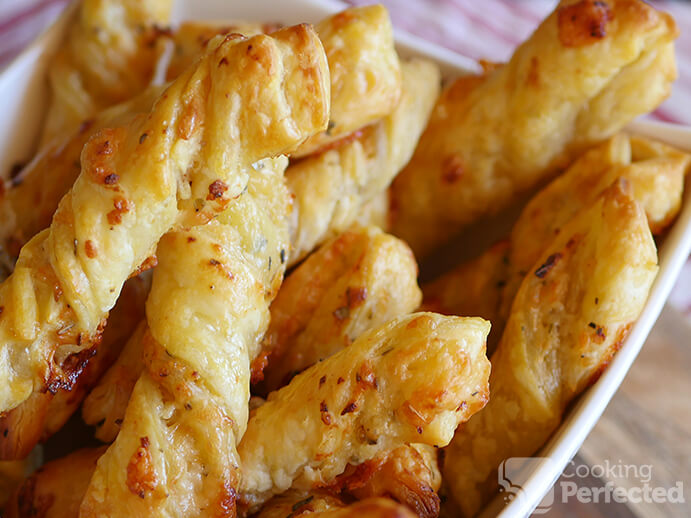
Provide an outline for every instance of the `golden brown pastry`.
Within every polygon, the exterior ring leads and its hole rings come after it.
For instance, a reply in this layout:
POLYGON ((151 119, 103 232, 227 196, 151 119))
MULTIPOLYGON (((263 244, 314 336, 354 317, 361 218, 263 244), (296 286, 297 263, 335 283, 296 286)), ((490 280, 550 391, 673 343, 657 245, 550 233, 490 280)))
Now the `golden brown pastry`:
POLYGON ((143 319, 128 340, 120 354, 112 365, 98 381, 96 385, 84 400, 82 408, 82 416, 86 424, 94 426, 96 430, 94 436, 104 442, 112 442, 119 432, 132 391, 144 367, 142 345, 142 340, 147 328, 146 323, 143 319))
MULTIPOLYGON (((293 201, 293 215, 291 219, 291 252, 286 251, 288 265, 293 264, 303 257, 318 244, 346 230, 361 213, 360 204, 371 195, 376 197, 385 194, 386 184, 412 153, 417 137, 421 131, 438 90, 438 69, 427 61, 415 61, 402 63, 406 86, 400 103, 393 114, 374 126, 358 141, 341 148, 329 151, 315 158, 304 159, 289 167, 286 174, 288 185, 296 197, 293 201), (342 180, 354 191, 345 205, 342 180), (376 152, 363 163, 365 150, 373 145, 376 152), (322 165, 336 159, 334 166, 323 169, 322 165), (383 169, 387 171, 388 180, 381 177, 383 169), (351 157, 358 157, 354 163, 351 157), (367 178, 360 178, 366 172, 367 178), (341 161, 346 170, 341 169, 341 161)), ((134 377, 128 374, 114 374, 103 379, 96 398, 100 399, 103 394, 117 395, 118 401, 110 400, 114 405, 102 407, 102 412, 87 412, 87 421, 93 425, 105 417, 105 426, 99 432, 101 439, 111 440, 117 432, 117 426, 111 426, 122 418, 123 406, 127 392, 134 385, 134 377), (116 387, 110 384, 117 381, 116 387)), ((264 354, 256 361, 254 371, 259 373, 266 358, 264 354)), ((128 360, 122 367, 129 371, 131 364, 128 360)))
POLYGON ((512 229, 506 284, 503 290, 497 322, 506 321, 515 295, 524 277, 550 241, 573 216, 585 207, 593 203, 602 192, 618 178, 625 178, 631 184, 633 196, 644 210, 652 233, 659 234, 674 220, 680 208, 685 174, 691 166, 691 155, 663 144, 639 137, 620 134, 587 152, 572 164, 565 172, 536 194, 526 206, 512 229))
MULTIPOLYGON (((398 103, 401 92, 401 73, 399 59, 394 46, 393 32, 387 9, 380 4, 347 9, 323 20, 315 26, 327 55, 331 79, 331 113, 328 129, 312 137, 293 153, 293 157, 303 157, 318 151, 355 131, 388 115, 398 103)), ((216 34, 240 33, 246 36, 273 32, 279 25, 232 21, 227 23, 188 22, 183 24, 171 35, 175 45, 172 58, 167 70, 167 78, 172 79, 193 62, 204 49, 208 41, 216 34)))
MULTIPOLYGON (((411 444, 402 446, 356 466, 349 466, 344 473, 337 478, 335 487, 347 494, 361 500, 374 497, 386 497, 391 498, 405 505, 421 518, 436 518, 440 511, 440 499, 437 493, 441 484, 441 475, 437 461, 437 448, 424 444, 411 444)), ((331 486, 328 490, 333 491, 335 486, 331 486)))
POLYGON ((680 208, 685 174, 691 166, 691 155, 657 142, 625 134, 618 134, 602 144, 591 149, 575 161, 567 170, 534 196, 523 210, 512 231, 511 266, 524 272, 535 262, 549 240, 560 232, 560 228, 580 210, 591 203, 618 177, 626 178, 631 184, 634 198, 641 204, 647 216, 649 225, 653 234, 659 234, 676 216, 680 208))
POLYGON ((421 310, 432 311, 448 315, 478 316, 491 322, 493 327, 488 338, 488 354, 492 353, 501 335, 502 326, 497 327, 495 322, 499 321, 499 310, 503 291, 506 284, 509 271, 509 252, 510 244, 507 239, 496 243, 478 257, 462 264, 433 281, 423 285, 423 300, 421 310))
POLYGON ((406 240, 418 256, 423 256, 471 223, 505 208, 521 194, 552 174, 587 147, 614 134, 636 116, 652 110, 669 94, 670 85, 676 76, 673 41, 679 32, 672 18, 639 0, 563 0, 551 15, 545 19, 529 39, 516 49, 509 63, 494 70, 483 79, 462 77, 446 89, 436 106, 429 124, 412 159, 393 184, 393 232, 406 240))
MULTIPOLYGON (((372 227, 351 229, 322 247, 287 277, 271 307, 271 322, 262 342, 261 351, 252 364, 252 378, 254 383, 264 378, 261 392, 269 392, 287 383, 292 375, 347 346, 363 332, 395 317, 409 313, 418 307, 421 296, 416 282, 417 266, 410 251, 404 243, 372 227), (263 370, 268 361, 269 368, 265 379, 263 370), (395 276, 397 283, 389 282, 395 276)), ((85 401, 83 413, 88 424, 97 425, 97 438, 110 442, 117 434, 129 396, 142 368, 140 338, 133 337, 115 363, 85 401)))
MULTIPOLYGON (((259 350, 259 341, 268 326, 269 306, 280 285, 286 265, 289 197, 282 178, 288 160, 283 157, 256 163, 246 169, 247 187, 208 224, 168 234, 160 241, 157 251, 159 260, 147 306, 147 328, 142 337, 144 368, 131 394, 119 434, 99 462, 80 508, 80 516, 126 515, 166 515, 235 516, 239 477, 236 444, 245 431, 248 411, 250 363, 259 350)), ((326 57, 314 30, 304 25, 249 39, 244 52, 252 56, 259 42, 272 39, 292 54, 291 62, 301 73, 285 79, 286 89, 273 95, 295 95, 294 89, 303 87, 318 97, 296 107, 304 116, 290 121, 291 133, 285 135, 287 152, 327 125, 328 91, 326 57)), ((268 126, 285 121, 268 119, 271 110, 257 113, 252 105, 236 107, 249 122, 255 117, 268 126)), ((275 139, 271 133, 239 132, 239 140, 250 139, 254 147, 275 139)), ((280 79, 279 68, 273 63, 263 64, 272 80, 280 79)))
POLYGON ((295 148, 295 134, 309 134, 308 128, 322 129, 328 112, 328 87, 326 62, 320 42, 312 29, 304 25, 277 32, 272 37, 258 36, 248 39, 227 37, 212 47, 212 51, 173 83, 158 100, 148 117, 138 117, 125 127, 101 130, 88 141, 82 153, 82 171, 70 192, 62 200, 50 227, 23 246, 14 272, 0 287, 0 374, 6 381, 0 388, 0 412, 6 412, 28 398, 34 390, 70 385, 70 357, 88 348, 98 339, 105 317, 114 304, 125 280, 147 261, 160 237, 176 225, 204 223, 246 189, 248 177, 246 168, 259 159, 295 148))
POLYGON ((633 198, 626 180, 618 180, 600 196, 592 206, 582 211, 566 224, 551 244, 543 251, 522 284, 513 304, 510 317, 498 348, 492 357, 491 398, 486 408, 461 427, 446 450, 443 473, 448 492, 465 516, 473 516, 497 490, 497 466, 506 458, 531 456, 558 426, 567 407, 583 390, 595 381, 622 344, 644 305, 652 282, 657 272, 657 254, 644 211, 633 198))
POLYGON ((361 214, 361 207, 384 191, 397 173, 409 160, 426 123, 439 90, 440 75, 437 66, 427 61, 415 59, 402 63, 403 90, 400 101, 392 113, 379 121, 343 139, 332 149, 303 159, 291 164, 286 174, 289 189, 294 197, 293 215, 291 222, 291 243, 293 248, 290 255, 289 264, 295 264, 321 243, 345 231, 361 214))
MULTIPOLYGON (((236 444, 244 432, 248 413, 250 361, 258 352, 260 340, 268 325, 269 305, 281 282, 286 263, 280 261, 281 251, 288 247, 287 219, 289 198, 282 179, 288 160, 280 157, 251 170, 248 190, 213 221, 206 225, 164 236, 158 247, 159 260, 147 306, 148 327, 141 339, 144 367, 130 397, 119 434, 99 463, 81 507, 80 516, 120 515, 125 516, 165 515, 234 516, 236 492, 239 480, 236 444)), ((297 143, 303 132, 296 132, 297 143)))
POLYGON ((325 518, 344 518, 348 517, 369 518, 414 518, 414 514, 409 511, 405 506, 398 504, 387 498, 371 498, 347 504, 341 500, 329 494, 315 491, 305 492, 289 491, 284 494, 275 497, 265 504, 257 515, 257 518, 279 518, 294 517, 306 515, 321 516, 325 518))
POLYGON ((167 80, 173 80, 196 61, 205 51, 209 42, 217 35, 235 33, 248 37, 271 32, 279 27, 271 24, 263 24, 240 21, 221 22, 215 23, 211 21, 205 22, 186 21, 182 23, 172 32, 171 37, 174 46, 171 58, 166 68, 166 76, 167 80))
POLYGON ((49 68, 49 79, 52 96, 42 137, 42 144, 47 144, 55 137, 72 132, 85 120, 107 107, 127 100, 144 90, 151 82, 162 49, 157 42, 169 20, 172 2, 168 0, 82 0, 74 19, 70 25, 62 47, 51 60, 49 68))
POLYGON ((502 332, 515 295, 525 276, 548 244, 566 223, 578 212, 595 201, 600 194, 619 177, 626 178, 632 185, 634 198, 641 204, 646 213, 651 230, 655 235, 663 232, 676 216, 680 208, 685 175, 691 165, 691 156, 669 146, 647 139, 621 133, 589 150, 576 160, 558 177, 535 195, 526 206, 515 224, 509 239, 489 249, 477 259, 463 264, 434 281, 423 286, 424 297, 423 309, 448 314, 480 316, 491 321, 493 326, 488 342, 488 351, 492 351, 502 332))
POLYGON ((272 496, 291 488, 308 490, 318 485, 329 485, 349 464, 356 465, 410 442, 444 446, 450 440, 457 425, 484 406, 488 396, 487 380, 489 365, 485 357, 485 342, 490 323, 478 318, 446 317, 429 313, 419 313, 393 320, 362 335, 350 346, 294 377, 288 385, 269 395, 268 400, 252 415, 238 450, 242 461, 241 499, 253 510, 272 496))
MULTIPOLYGON (((346 230, 361 213, 360 204, 372 193, 374 197, 385 195, 387 180, 382 182, 381 171, 386 169, 389 180, 411 154, 438 90, 438 69, 432 64, 422 61, 403 62, 403 71, 406 86, 401 102, 393 114, 377 124, 359 141, 312 158, 304 159, 289 167, 286 174, 289 187, 294 194, 291 239, 292 252, 286 251, 289 265, 297 262, 297 257, 303 257, 318 244, 346 230), (343 190, 344 173, 351 177, 346 181, 355 191, 344 208, 343 190), (376 144, 377 156, 373 155, 362 165, 364 149, 376 144), (322 168, 323 163, 336 160, 338 166, 322 168), (353 156, 359 157, 356 163, 349 160, 353 156), (358 179, 363 173, 367 173, 368 178, 358 179), (341 170, 340 161, 347 170, 341 170)), ((114 373, 102 380, 95 398, 99 400, 106 394, 117 397, 99 411, 87 401, 87 422, 94 425, 105 418, 104 426, 99 429, 99 438, 110 441, 118 433, 116 422, 122 419, 124 404, 136 378, 130 374, 135 361, 125 361, 122 367, 128 372, 123 375, 114 373)), ((254 371, 260 373, 266 355, 256 360, 254 371)), ((129 359, 135 359, 138 345, 134 344, 126 350, 134 349, 129 359)))
POLYGON ((627 177, 632 183, 635 197, 643 206, 648 218, 649 225, 654 235, 662 234, 673 222, 680 211, 684 186, 684 179, 691 169, 691 158, 690 154, 658 142, 635 136, 631 136, 630 140, 631 150, 631 164, 621 175, 627 177))
POLYGON ((34 391, 29 398, 0 418, 0 459, 19 459, 25 457, 38 442, 44 442, 61 428, 78 408, 86 395, 105 371, 119 356, 126 341, 144 315, 144 303, 150 287, 150 276, 146 272, 129 280, 125 284, 116 305, 111 312, 100 343, 71 358, 71 387, 58 387, 44 392, 34 391))
POLYGON ((268 362, 261 391, 267 393, 284 385, 296 374, 349 345, 366 330, 383 324, 393 318, 410 313, 419 306, 421 294, 417 284, 417 266, 410 250, 404 243, 374 227, 361 228, 354 227, 324 245, 288 276, 271 307, 271 323, 262 343, 262 352, 253 365, 253 381, 261 379, 263 363, 268 362))
POLYGON ((315 27, 326 51, 331 79, 331 97, 330 120, 327 130, 308 139, 292 156, 303 157, 318 151, 353 132, 390 114, 398 103, 402 88, 401 65, 394 46, 393 30, 387 9, 380 4, 346 9, 320 22, 315 27))
POLYGON ((46 463, 24 481, 14 493, 5 510, 4 518, 26 518, 30 517, 51 518, 74 518, 78 516, 80 502, 85 492, 91 476, 96 467, 96 462, 105 449, 106 448, 86 448, 78 450, 62 458, 46 463))
MULTIPOLYGON (((401 88, 400 64, 394 49, 391 25, 385 8, 377 5, 346 10, 323 21, 320 25, 331 71, 332 107, 340 120, 339 131, 332 127, 330 137, 322 134, 313 144, 326 140, 341 139, 344 131, 349 133, 362 127, 391 112, 398 102, 401 88)), ((121 104, 92 117, 94 111, 85 112, 74 135, 55 139, 14 179, 0 202, 0 237, 11 263, 17 256, 21 247, 31 237, 48 226, 59 201, 72 185, 79 173, 79 155, 85 142, 99 129, 128 122, 135 114, 148 112, 162 87, 149 87, 145 92, 133 100, 121 104)), ((185 22, 173 33, 163 35, 173 40, 175 47, 167 72, 168 79, 174 79, 209 49, 208 44, 217 34, 238 33, 249 36, 278 29, 277 24, 258 24, 247 22, 232 22, 225 24, 185 22)), ((382 225, 387 207, 380 203, 375 224, 382 225)))
POLYGON ((610 185, 617 176, 609 177, 606 183, 600 184, 599 179, 605 176, 613 167, 627 164, 628 138, 619 134, 604 143, 593 148, 582 155, 558 178, 532 198, 522 212, 508 239, 498 242, 475 259, 465 262, 431 282, 423 285, 423 309, 453 315, 479 316, 492 322, 492 330, 488 339, 488 350, 490 355, 501 336, 514 296, 526 274, 555 235, 555 231, 564 224, 577 212, 594 201, 604 188, 610 185), (588 188, 591 183, 597 184, 584 197, 573 191, 575 181, 582 183, 581 190, 588 188), (551 185, 565 185, 569 188, 559 190, 559 200, 553 195, 544 196, 552 189, 551 185), (566 182, 561 178, 570 178, 566 182))
POLYGON ((30 238, 49 226, 60 201, 73 185, 81 170, 80 156, 85 143, 100 130, 129 123, 137 114, 148 113, 164 88, 155 86, 147 89, 143 93, 131 100, 109 108, 82 122, 77 130, 54 139, 41 149, 31 162, 24 167, 6 186, 0 199, 0 251, 7 256, 9 265, 8 274, 10 273, 21 248, 30 238))

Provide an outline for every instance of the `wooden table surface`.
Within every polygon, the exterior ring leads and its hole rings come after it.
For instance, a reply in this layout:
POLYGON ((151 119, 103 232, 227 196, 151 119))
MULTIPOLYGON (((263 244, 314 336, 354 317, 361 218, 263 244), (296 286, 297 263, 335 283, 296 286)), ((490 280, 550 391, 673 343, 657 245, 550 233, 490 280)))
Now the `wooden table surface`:
MULTIPOLYGON (((582 487, 602 487, 609 481, 622 488, 641 487, 641 481, 633 475, 634 469, 629 469, 629 478, 616 473, 601 477, 562 477, 555 487, 555 502, 550 511, 541 515, 552 518, 691 518, 691 325, 673 309, 666 307, 641 352, 614 398, 578 453, 566 475, 572 474, 578 465, 595 466, 650 466, 650 487, 674 487, 677 482, 683 482, 685 504, 662 503, 579 503, 574 496, 563 503, 558 485, 564 480, 575 481, 582 487)), ((577 473, 586 473, 584 466, 577 473)))

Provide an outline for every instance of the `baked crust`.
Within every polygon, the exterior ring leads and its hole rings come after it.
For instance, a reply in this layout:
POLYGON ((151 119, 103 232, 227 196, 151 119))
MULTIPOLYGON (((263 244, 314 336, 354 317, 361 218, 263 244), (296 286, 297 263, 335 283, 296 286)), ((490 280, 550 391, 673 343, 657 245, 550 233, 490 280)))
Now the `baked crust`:
POLYGON ((678 31, 672 17, 638 0, 565 0, 514 53, 510 61, 481 78, 460 78, 446 88, 438 102, 412 159, 393 184, 393 233, 408 241, 418 257, 422 257, 472 223, 506 207, 520 195, 554 174, 588 146, 610 137, 636 116, 651 111, 669 94, 671 82, 676 78, 673 43, 678 31), (597 37, 587 37, 576 44, 564 32, 584 31, 583 17, 597 16, 597 37))
POLYGON ((618 180, 600 196, 594 204, 578 213, 540 255, 521 285, 514 301, 508 323, 497 349, 491 358, 492 370, 490 381, 492 396, 486 408, 462 426, 446 449, 443 473, 448 492, 465 516, 472 516, 496 493, 498 465, 508 457, 529 457, 538 449, 558 426, 569 403, 598 378, 623 342, 643 307, 657 270, 657 252, 643 211, 633 198, 626 180, 618 180))

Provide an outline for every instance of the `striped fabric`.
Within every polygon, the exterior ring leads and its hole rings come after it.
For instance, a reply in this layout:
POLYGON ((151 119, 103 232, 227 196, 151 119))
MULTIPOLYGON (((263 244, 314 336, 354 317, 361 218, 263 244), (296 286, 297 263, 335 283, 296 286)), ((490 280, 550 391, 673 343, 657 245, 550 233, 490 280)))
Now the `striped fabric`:
MULTIPOLYGON (((395 26, 472 58, 494 61, 506 61, 516 47, 555 6, 556 0, 378 0, 388 7, 395 26)), ((44 28, 50 24, 67 4, 69 0, 0 0, 0 70, 44 28)), ((679 78, 674 86, 672 95, 650 117, 658 120, 691 125, 691 2, 656 0, 650 4, 673 14, 682 32, 676 44, 679 78)), ((683 311, 691 320, 691 260, 686 266, 671 298, 671 303, 683 311)), ((376 0, 345 0, 352 5, 369 4, 376 0)))

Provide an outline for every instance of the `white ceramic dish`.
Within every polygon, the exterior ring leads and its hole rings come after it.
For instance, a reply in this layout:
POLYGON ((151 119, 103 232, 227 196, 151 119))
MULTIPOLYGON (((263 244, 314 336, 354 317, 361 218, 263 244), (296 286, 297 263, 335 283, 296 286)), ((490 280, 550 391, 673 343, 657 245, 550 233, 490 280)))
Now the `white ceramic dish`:
MULTIPOLYGON (((540 502, 579 448, 603 412, 635 359, 658 316, 691 249, 691 189, 686 190, 681 214, 659 249, 660 269, 645 307, 630 335, 608 368, 595 385, 588 390, 571 409, 559 429, 538 455, 547 459, 538 465, 532 464, 529 471, 521 474, 522 487, 507 506, 498 498, 484 510, 483 516, 527 517, 540 502)), ((46 103, 45 69, 51 54, 64 30, 66 16, 63 16, 16 59, 0 76, 0 95, 4 115, 0 121, 0 174, 6 174, 12 165, 30 157, 46 103)), ((185 19, 208 20, 239 19, 266 21, 279 21, 284 23, 315 22, 327 15, 343 8, 344 4, 331 0, 253 0, 249 2, 231 2, 227 0, 197 0, 193 2, 177 0, 174 13, 174 22, 185 19)), ((478 70, 475 62, 413 36, 397 32, 396 37, 401 55, 416 55, 437 61, 446 77, 451 77, 478 70)), ((634 122, 629 129, 691 151, 691 128, 648 122, 634 122)))

